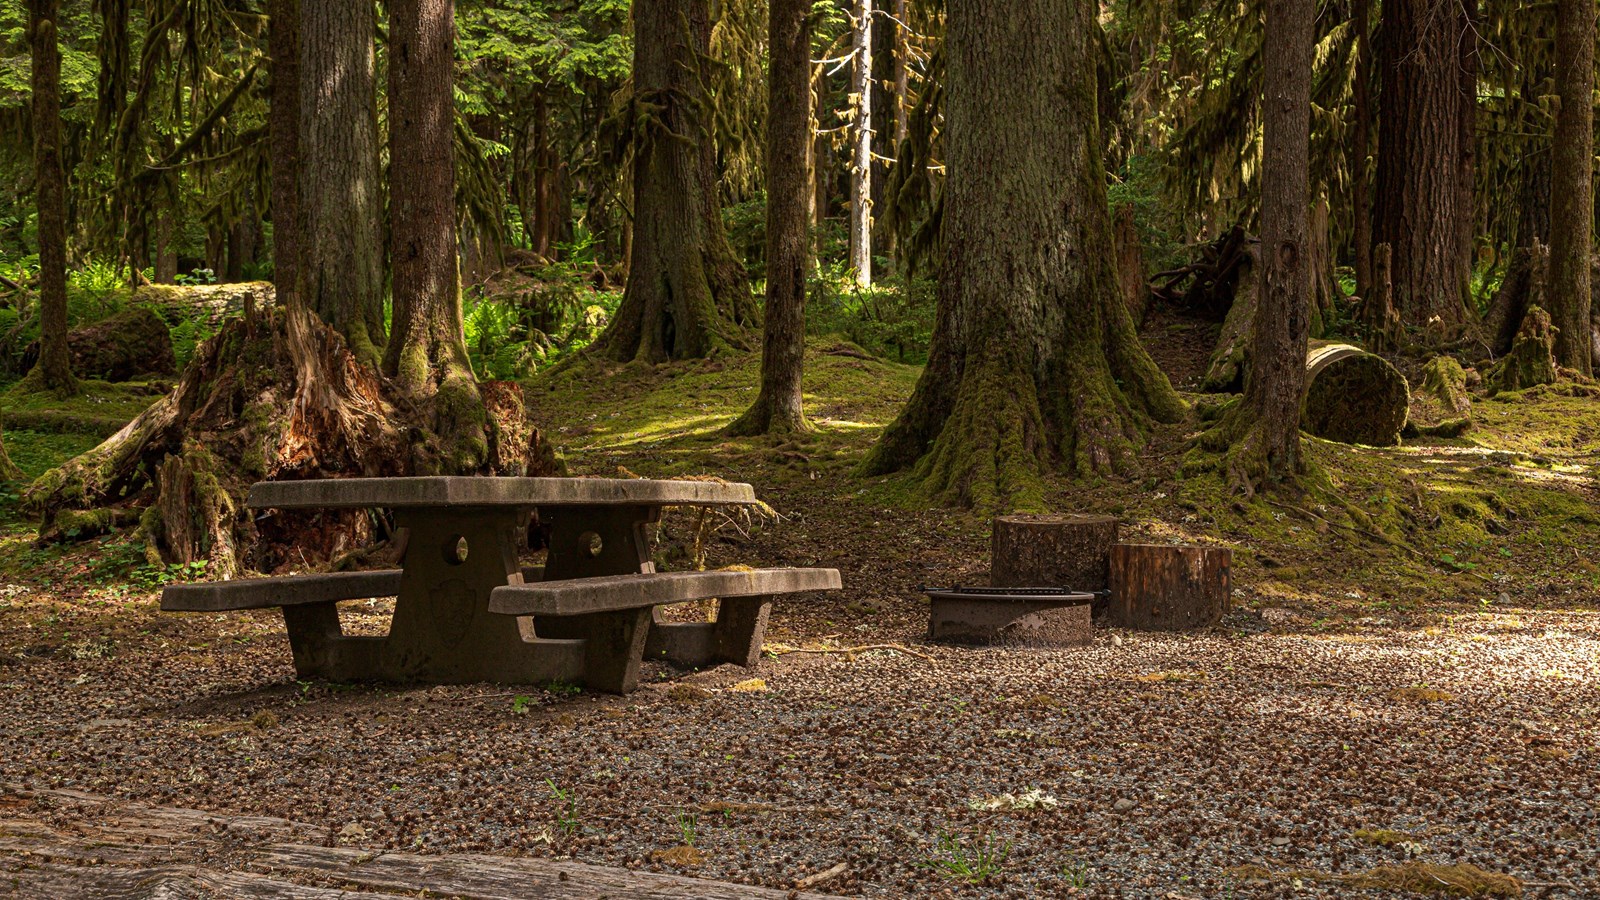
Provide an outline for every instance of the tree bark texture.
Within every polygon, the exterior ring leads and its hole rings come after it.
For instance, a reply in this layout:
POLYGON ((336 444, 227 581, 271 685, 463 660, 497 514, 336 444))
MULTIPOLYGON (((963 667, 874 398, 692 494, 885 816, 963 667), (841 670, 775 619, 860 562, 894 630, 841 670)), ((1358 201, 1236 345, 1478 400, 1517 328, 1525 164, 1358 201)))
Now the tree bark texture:
POLYGON ((1559 102, 1553 134, 1549 292, 1550 313, 1556 330, 1554 352, 1558 363, 1586 377, 1592 374, 1590 326, 1593 206, 1593 100, 1596 3, 1592 0, 1557 0, 1556 77, 1559 102))
POLYGON ((6 451, 3 436, 3 429, 0 429, 0 483, 11 481, 21 481, 24 477, 23 473, 13 462, 6 451))
POLYGON ((867 474, 891 471, 915 464, 925 494, 937 501, 979 506, 1042 506, 1040 474, 1056 465, 1080 475, 1126 471, 1149 418, 1171 421, 1182 415, 1183 404, 1138 341, 1117 283, 1098 131, 1093 9, 1088 5, 1025 0, 1015 5, 957 4, 948 8, 946 142, 948 166, 936 321, 930 359, 908 403, 862 465, 867 474), (1018 90, 1018 84, 1053 85, 1052 90, 1018 90))
POLYGON ((1137 544, 1116 544, 1110 551, 1111 620, 1115 625, 1141 630, 1185 630, 1207 627, 1216 623, 1229 606, 1231 598, 1231 550, 1226 548, 1137 544))
POLYGON ((59 12, 59 0, 29 0, 29 32, 32 60, 31 78, 36 198, 38 215, 39 273, 40 357, 31 375, 37 375, 37 386, 63 395, 77 392, 69 361, 66 285, 66 220, 65 177, 61 150, 59 12))
POLYGON ((628 283, 615 318, 597 343, 599 350, 613 359, 655 362, 709 356, 718 351, 745 345, 744 327, 754 321, 755 313, 744 273, 727 240, 718 208, 710 155, 701 72, 709 42, 708 0, 639 0, 634 4, 633 141, 634 214, 628 283))
POLYGON ((1472 130, 1476 103, 1477 48, 1471 12, 1476 0, 1393 0, 1384 4, 1380 22, 1381 78, 1377 169, 1373 241, 1391 245, 1393 299, 1405 325, 1418 329, 1432 325, 1439 339, 1463 331, 1473 322, 1467 297, 1471 263, 1473 156, 1472 130))
POLYGON ((1372 112, 1371 91, 1372 85, 1370 0, 1352 0, 1352 20, 1356 29, 1356 49, 1353 92, 1352 159, 1353 174, 1352 183, 1354 263, 1357 296, 1367 298, 1372 284, 1372 145, 1371 136, 1372 112))
POLYGON ((323 0, 299 4, 299 211, 302 224, 296 295, 316 314, 345 335, 357 360, 374 366, 381 360, 384 343, 382 205, 377 134, 374 56, 374 7, 370 0, 323 0))
POLYGON ((1229 461, 1230 480, 1244 480, 1253 487, 1292 484, 1300 472, 1300 414, 1305 382, 1305 357, 1309 333, 1313 251, 1308 221, 1310 106, 1315 0, 1268 0, 1263 45, 1263 128, 1261 198, 1260 288, 1252 328, 1252 357, 1246 381, 1243 412, 1250 420, 1241 445, 1229 461))
POLYGON ((809 0, 771 0, 769 7, 769 105, 766 154, 767 204, 767 288, 760 392, 751 408, 729 428, 731 433, 744 434, 808 430, 802 407, 802 377, 804 350, 804 308, 809 251, 807 150, 811 140, 809 0))
POLYGON ((268 8, 271 93, 269 124, 271 165, 270 205, 273 228, 273 279, 278 303, 287 306, 297 303, 296 281, 299 269, 300 226, 298 189, 300 100, 299 71, 298 0, 270 0, 268 8))
POLYGON ((851 266, 856 284, 863 289, 872 285, 872 173, 873 103, 872 76, 873 54, 873 0, 855 0, 853 14, 855 22, 852 45, 853 60, 850 92, 853 108, 851 139, 849 250, 851 266))
POLYGON ((393 325, 383 367, 405 393, 428 402, 433 434, 440 440, 436 455, 444 472, 467 473, 481 466, 488 451, 485 408, 464 343, 457 251, 455 208, 453 75, 455 30, 453 0, 391 0, 388 81, 391 184, 403 186, 390 194, 390 255, 393 274, 393 325))

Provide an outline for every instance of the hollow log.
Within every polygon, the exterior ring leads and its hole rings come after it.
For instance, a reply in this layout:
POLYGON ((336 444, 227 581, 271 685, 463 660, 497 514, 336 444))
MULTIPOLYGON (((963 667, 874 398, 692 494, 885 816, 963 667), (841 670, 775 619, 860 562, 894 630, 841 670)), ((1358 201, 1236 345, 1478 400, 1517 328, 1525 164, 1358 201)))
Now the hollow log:
POLYGON ((1407 418, 1409 402, 1409 387, 1404 377, 1386 360, 1348 344, 1326 344, 1309 349, 1307 361, 1307 388, 1301 426, 1311 434, 1337 442, 1375 446, 1392 446, 1398 443, 1407 418))
POLYGON ((1109 560, 1111 621, 1118 626, 1142 630, 1174 631, 1207 627, 1216 623, 1227 609, 1231 598, 1231 550, 1225 548, 1140 544, 1117 544, 1112 547, 1109 560))

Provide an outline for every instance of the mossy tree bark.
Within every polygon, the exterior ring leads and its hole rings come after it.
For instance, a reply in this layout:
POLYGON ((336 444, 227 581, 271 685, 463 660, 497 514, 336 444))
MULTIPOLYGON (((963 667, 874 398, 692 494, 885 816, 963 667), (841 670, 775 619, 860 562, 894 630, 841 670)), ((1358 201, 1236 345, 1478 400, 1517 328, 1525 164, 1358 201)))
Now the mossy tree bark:
POLYGON ((955 4, 948 8, 946 130, 948 175, 942 229, 943 256, 932 352, 911 398, 862 465, 868 475, 914 465, 928 499, 989 508, 1042 506, 1041 473, 1059 466, 1079 476, 1130 469, 1144 422, 1181 418, 1183 404, 1138 340, 1116 280, 1096 109, 1095 22, 1090 4, 1026 0, 1016 4, 955 4), (1018 84, 1049 85, 1051 90, 1018 90, 1018 84))
POLYGON ((382 208, 379 174, 374 51, 375 20, 372 0, 321 0, 299 4, 299 106, 298 199, 301 226, 296 294, 311 310, 345 336, 357 360, 375 366, 381 361, 384 342, 382 208))
POLYGON ((1434 343, 1472 327, 1468 296, 1471 256, 1474 125, 1476 101, 1477 35, 1471 19, 1476 0, 1392 0, 1383 4, 1379 28, 1380 72, 1378 156, 1373 241, 1390 245, 1392 252, 1392 287, 1394 303, 1406 325, 1421 329, 1436 318, 1434 343))
POLYGON ((1561 0, 1557 3, 1556 70, 1557 90, 1560 100, 1556 117, 1552 156, 1552 171, 1549 291, 1550 310, 1556 330, 1554 352, 1558 363, 1586 377, 1592 374, 1590 325, 1593 205, 1593 100, 1596 3, 1592 0, 1561 0))
POLYGON ((65 176, 61 150, 59 12, 59 0, 29 0, 29 33, 32 61, 31 77, 36 199, 38 213, 40 356, 27 380, 35 387, 65 396, 77 393, 77 384, 69 365, 66 287, 66 217, 65 176))
POLYGON ((455 221, 455 181, 453 165, 454 108, 452 91, 454 54, 454 0, 391 0, 388 82, 391 183, 405 187, 392 193, 390 245, 394 301, 393 330, 384 361, 384 372, 395 379, 402 391, 430 406, 434 432, 441 440, 438 463, 448 472, 468 472, 480 467, 487 452, 484 405, 464 346, 455 221))
POLYGON ((296 284, 299 268, 299 205, 296 173, 299 165, 299 114, 300 98, 299 73, 298 0, 269 0, 270 105, 269 126, 271 167, 270 212, 274 227, 272 247, 276 302, 286 306, 297 302, 296 284))
POLYGON ((655 362, 708 356, 722 350, 745 346, 744 328, 756 319, 748 282, 726 236, 718 208, 702 69, 707 58, 710 30, 707 0, 638 0, 634 4, 634 90, 626 125, 634 150, 634 218, 628 282, 617 314, 597 343, 597 350, 612 359, 655 362))
POLYGON ((3 430, 0 430, 0 482, 13 481, 20 481, 24 477, 21 471, 10 458, 5 447, 3 435, 3 430))
POLYGON ((805 277, 810 255, 806 197, 808 188, 807 151, 811 137, 809 0, 772 0, 769 6, 769 105, 766 154, 767 205, 767 287, 760 391, 752 407, 728 428, 731 434, 756 434, 810 430, 802 409, 805 277))
POLYGON ((1263 46, 1263 126, 1259 268, 1260 285, 1252 327, 1252 350, 1243 398, 1204 439, 1211 448, 1226 450, 1226 475, 1231 485, 1249 496, 1261 488, 1294 486, 1302 469, 1300 450, 1301 405, 1305 390, 1313 253, 1308 223, 1310 104, 1315 0, 1267 0, 1263 46))

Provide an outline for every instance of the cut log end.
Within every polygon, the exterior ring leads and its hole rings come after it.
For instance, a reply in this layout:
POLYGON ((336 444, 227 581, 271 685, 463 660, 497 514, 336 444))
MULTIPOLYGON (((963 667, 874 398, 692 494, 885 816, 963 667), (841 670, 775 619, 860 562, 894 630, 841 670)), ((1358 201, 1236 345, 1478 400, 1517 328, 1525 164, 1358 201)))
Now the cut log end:
POLYGON ((1409 387, 1403 375, 1384 359, 1347 344, 1332 344, 1313 348, 1308 355, 1307 389, 1303 415, 1303 427, 1313 435, 1337 442, 1375 446, 1397 445, 1406 422, 1409 403, 1409 387))

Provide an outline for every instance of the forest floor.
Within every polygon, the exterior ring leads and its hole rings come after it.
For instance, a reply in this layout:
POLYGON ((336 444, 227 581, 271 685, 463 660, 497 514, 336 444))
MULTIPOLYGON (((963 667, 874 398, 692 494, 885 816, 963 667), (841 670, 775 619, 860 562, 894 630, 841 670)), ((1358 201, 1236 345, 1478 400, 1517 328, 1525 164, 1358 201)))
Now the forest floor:
MULTIPOLYGON (((41 548, 8 500, 0 546, 0 781, 83 790, 145 802, 278 816, 321 825, 356 847, 546 855, 781 887, 843 863, 847 869, 812 889, 865 896, 1371 897, 1465 885, 1538 897, 1600 896, 1600 483, 1600 413, 1595 400, 1546 389, 1478 403, 1463 438, 1381 450, 1310 441, 1318 487, 1298 500, 1238 502, 1212 474, 1181 476, 1190 423, 1155 431, 1133 479, 1052 485, 1051 509, 1118 514, 1127 536, 1233 547, 1237 606, 1220 627, 1198 634, 1144 634, 1099 628, 1093 647, 1068 650, 961 649, 926 644, 921 584, 981 583, 988 570, 988 520, 966 512, 923 508, 907 475, 858 479, 851 468, 913 388, 917 369, 867 358, 835 341, 814 341, 808 360, 808 410, 820 431, 788 441, 725 439, 716 432, 749 402, 756 357, 652 368, 577 362, 528 383, 529 402, 576 474, 711 474, 753 483, 781 519, 725 529, 710 546, 708 564, 830 565, 843 571, 845 590, 823 598, 778 602, 760 670, 651 671, 639 692, 618 698, 560 686, 385 687, 296 682, 276 615, 160 616, 155 591, 173 573, 146 565, 123 537, 41 548)), ((1158 318, 1145 338, 1180 387, 1190 386, 1213 326, 1158 318)), ((95 441, 39 420, 5 435, 13 458, 34 473, 95 441)), ((347 628, 381 629, 386 602, 347 603, 347 628)), ((683 566, 682 524, 668 520, 660 544, 664 564, 683 566)))

